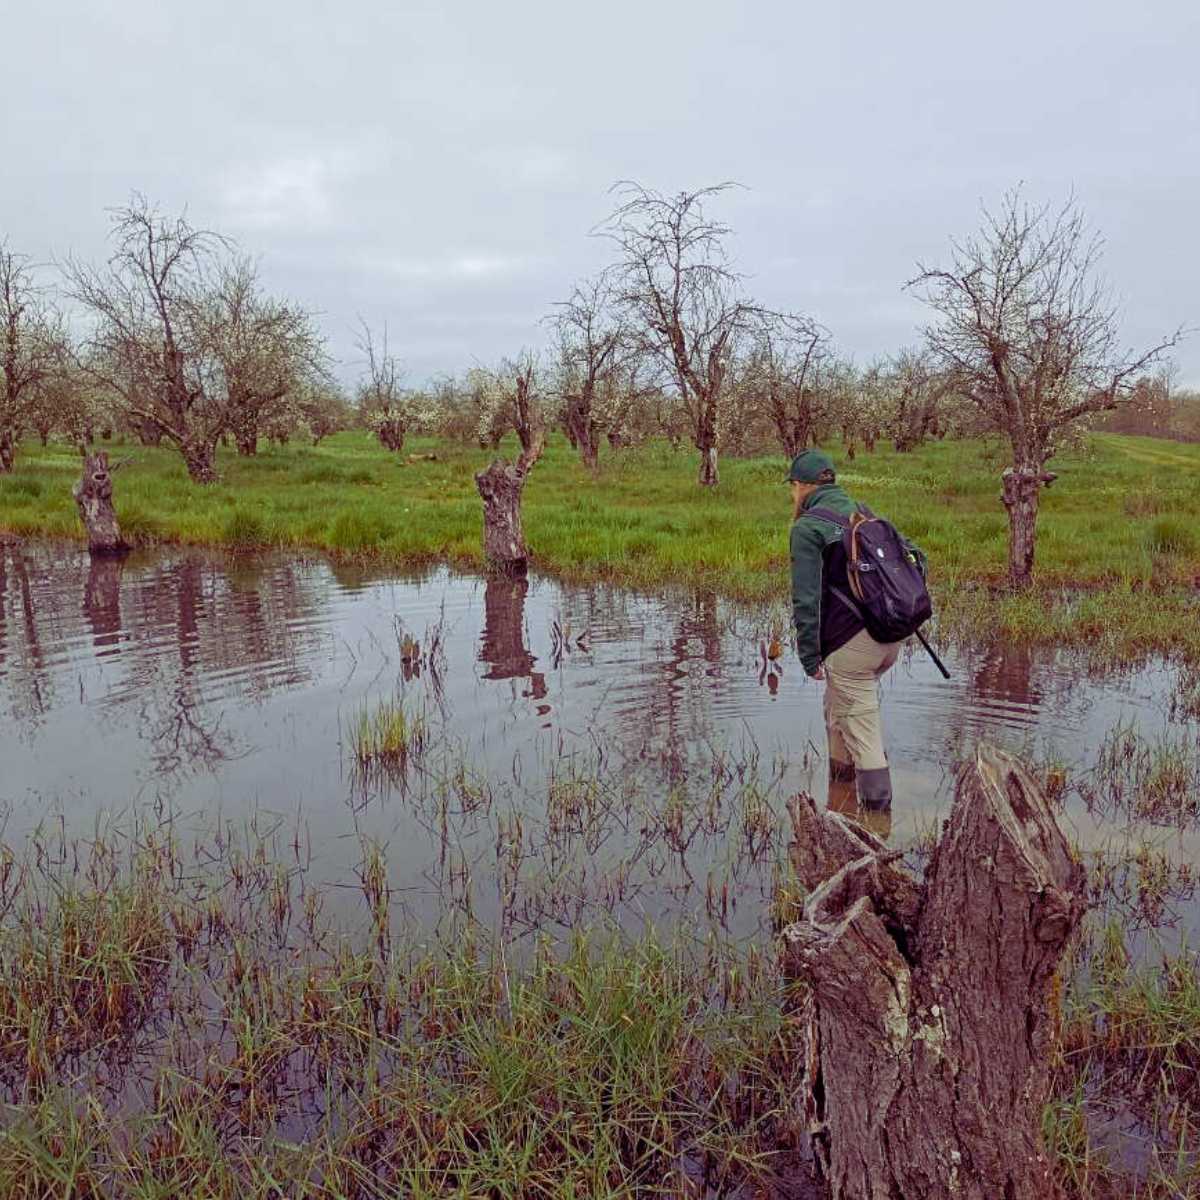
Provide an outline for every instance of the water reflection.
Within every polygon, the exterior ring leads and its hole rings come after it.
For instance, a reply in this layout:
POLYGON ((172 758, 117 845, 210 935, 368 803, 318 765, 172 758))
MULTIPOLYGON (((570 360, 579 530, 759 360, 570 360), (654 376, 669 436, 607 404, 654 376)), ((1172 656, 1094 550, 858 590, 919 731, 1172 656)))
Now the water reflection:
POLYGON ((83 596, 83 612, 92 631, 93 645, 98 655, 113 654, 119 645, 122 626, 120 596, 124 557, 106 556, 92 557, 83 596))
POLYGON ((529 687, 521 690, 521 696, 537 702, 536 710, 539 716, 548 716, 552 708, 543 702, 548 694, 545 674, 534 670, 537 659, 529 650, 526 643, 525 603, 529 587, 528 580, 493 576, 485 583, 483 628, 480 641, 479 660, 491 668, 482 678, 489 680, 528 680, 529 687))
POLYGON ((892 808, 876 809, 860 806, 857 794, 857 783, 853 778, 831 777, 828 784, 827 803, 829 809, 844 814, 875 834, 883 841, 889 841, 892 829, 892 808))
MULTIPOLYGON (((419 894, 450 891, 475 913, 500 893, 531 926, 548 907, 564 925, 582 919, 597 894, 643 915, 705 895, 707 908, 732 924, 767 911, 781 801, 799 788, 825 794, 821 687, 807 680, 789 654, 764 660, 769 612, 736 606, 707 591, 647 596, 612 587, 567 586, 548 580, 475 579, 437 570, 409 577, 285 556, 227 557, 179 549, 92 562, 74 547, 30 543, 0 548, 0 707, 12 718, 0 723, 0 803, 24 809, 31 825, 53 804, 79 827, 141 795, 165 797, 190 811, 239 819, 256 807, 304 815, 309 837, 331 857, 331 876, 352 833, 398 847, 395 888, 414 912, 431 911, 419 894), (360 715, 387 702, 429 723, 426 752, 401 791, 383 782, 366 797, 352 786, 348 737, 360 715)), ((1085 765, 1109 728, 1120 720, 1150 721, 1169 677, 1161 668, 1104 680, 1082 680, 1069 658, 999 644, 950 657, 954 680, 946 685, 920 653, 906 656, 884 681, 884 721, 897 792, 892 814, 858 814, 853 789, 830 788, 828 802, 898 844, 935 821, 954 757, 980 733, 1010 743, 1053 742, 1071 747, 1085 765)))

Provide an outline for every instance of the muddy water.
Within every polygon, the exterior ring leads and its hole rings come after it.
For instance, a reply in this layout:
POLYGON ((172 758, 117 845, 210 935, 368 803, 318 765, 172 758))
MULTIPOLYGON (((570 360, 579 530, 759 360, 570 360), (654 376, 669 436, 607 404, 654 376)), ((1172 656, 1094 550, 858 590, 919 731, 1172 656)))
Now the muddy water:
MULTIPOLYGON (((12 844, 41 821, 82 832, 142 804, 202 828, 221 822, 271 828, 323 878, 352 880, 368 841, 386 849, 397 906, 427 926, 458 912, 520 928, 585 925, 611 913, 627 924, 693 915, 739 934, 761 927, 784 846, 784 798, 799 787, 824 797, 820 692, 788 654, 777 668, 761 655, 772 614, 699 593, 653 596, 534 578, 525 584, 432 572, 412 578, 281 556, 248 559, 177 549, 95 564, 71 545, 28 543, 0 548, 0 800, 12 844), (387 700, 423 718, 428 733, 401 775, 356 770, 352 734, 361 713, 387 700)), ((948 772, 974 739, 987 737, 1086 772, 1109 729, 1132 721, 1151 734, 1166 727, 1173 673, 1164 666, 1090 679, 1069 656, 1001 646, 946 655, 953 679, 946 684, 919 649, 906 655, 884 684, 886 724, 897 797, 890 836, 899 844, 921 839, 947 805, 948 772)), ((1123 845, 1124 829, 1068 800, 1067 817, 1083 845, 1123 845)), ((1173 861, 1190 861, 1199 847, 1193 833, 1160 829, 1148 836, 1173 861)))

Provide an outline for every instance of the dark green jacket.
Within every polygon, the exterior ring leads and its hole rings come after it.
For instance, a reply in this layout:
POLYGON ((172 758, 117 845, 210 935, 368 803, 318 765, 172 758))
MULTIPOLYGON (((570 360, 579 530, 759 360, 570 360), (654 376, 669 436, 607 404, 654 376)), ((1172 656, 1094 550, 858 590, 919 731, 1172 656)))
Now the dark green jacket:
MULTIPOLYGON (((809 515, 812 509, 825 508, 849 517, 857 510, 857 503, 838 484, 827 484, 820 487, 807 498, 800 516, 791 527, 790 542, 793 614, 798 653, 805 671, 811 675, 820 667, 824 657, 837 646, 830 644, 830 625, 845 625, 845 632, 856 632, 863 627, 860 620, 828 592, 825 571, 826 548, 842 539, 843 530, 831 522, 809 515), (825 611, 829 605, 839 606, 830 613, 825 611)), ((925 557, 917 547, 906 541, 906 545, 916 556, 923 574, 926 568, 925 557)), ((837 644, 842 640, 835 633, 833 640, 837 644)))

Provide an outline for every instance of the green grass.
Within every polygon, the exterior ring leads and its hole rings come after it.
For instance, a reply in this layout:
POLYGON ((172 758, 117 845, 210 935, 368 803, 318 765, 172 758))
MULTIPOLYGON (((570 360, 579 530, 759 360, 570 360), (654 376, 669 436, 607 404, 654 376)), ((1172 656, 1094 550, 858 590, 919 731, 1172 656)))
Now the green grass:
POLYGON ((364 709, 359 713, 352 734, 353 754, 361 770, 403 768, 412 756, 418 754, 424 746, 427 736, 426 722, 420 714, 409 714, 402 703, 383 702, 372 709, 364 709))
MULTIPOLYGON (((1029 597, 1000 595, 1006 571, 1006 518, 999 502, 998 451, 973 442, 937 442, 905 456, 886 448, 840 463, 842 480, 851 492, 890 518, 929 552, 944 632, 1088 645, 1101 654, 1125 659, 1157 651, 1200 661, 1200 539, 1192 532, 1200 518, 1200 447, 1098 434, 1087 449, 1054 460, 1059 480, 1043 494, 1035 590, 1029 597)), ((222 481, 209 489, 193 486, 172 451, 121 446, 113 455, 133 460, 116 475, 116 505, 126 536, 138 544, 171 543, 318 550, 339 558, 400 566, 445 562, 471 570, 482 566, 480 503, 472 480, 489 453, 431 439, 413 439, 407 451, 436 451, 437 460, 413 462, 385 451, 363 433, 343 433, 317 447, 268 448, 251 460, 223 450, 218 461, 222 481)), ((609 580, 645 589, 673 585, 709 588, 744 600, 783 600, 787 595, 789 506, 781 458, 722 461, 722 486, 709 492, 695 485, 697 456, 656 443, 603 456, 598 477, 588 474, 563 439, 553 436, 525 491, 526 537, 538 569, 581 580, 609 580)), ((80 532, 69 490, 78 472, 78 455, 64 447, 24 445, 14 475, 0 479, 0 531, 79 538, 80 532)))
POLYGON ((1133 723, 1120 723, 1108 732, 1100 746, 1094 771, 1077 786, 1088 807, 1104 813, 1125 815, 1129 820, 1153 824, 1182 826, 1195 821, 1200 814, 1200 740, 1194 732, 1164 732, 1152 741, 1143 736, 1133 723))
POLYGON ((1069 1194, 1093 1198, 1143 1197, 1149 1200, 1190 1197, 1200 1194, 1200 957, 1186 948, 1153 962, 1132 960, 1120 924, 1112 922, 1101 930, 1086 969, 1077 973, 1064 1003, 1062 1036, 1056 1070, 1056 1097, 1045 1113, 1044 1130, 1069 1194), (1093 1127, 1104 1125, 1138 1141, 1139 1179, 1129 1179, 1120 1160, 1128 1155, 1129 1145, 1106 1146, 1089 1137, 1086 1114, 1090 1110, 1093 1127))

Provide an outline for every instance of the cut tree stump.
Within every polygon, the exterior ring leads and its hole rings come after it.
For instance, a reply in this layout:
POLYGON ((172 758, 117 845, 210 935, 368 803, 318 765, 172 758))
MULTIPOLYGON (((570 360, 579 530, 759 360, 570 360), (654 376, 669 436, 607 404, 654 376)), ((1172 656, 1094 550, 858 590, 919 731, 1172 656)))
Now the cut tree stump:
POLYGON ((112 502, 113 488, 107 453, 101 451, 94 453, 85 453, 81 479, 74 485, 72 493, 88 535, 89 551, 93 556, 124 554, 129 548, 122 538, 112 502))
POLYGON ((808 1082, 802 1102, 833 1200, 1050 1200, 1062 1196, 1039 1133, 1056 1021, 1051 998, 1058 964, 1086 908, 1086 871, 1074 857, 1037 782, 1013 757, 983 745, 958 777, 954 805, 922 882, 897 865, 899 855, 845 816, 818 808, 807 795, 792 800, 793 864, 808 894, 801 920, 784 928, 784 974, 800 985, 800 1019, 808 1021, 808 1082))

